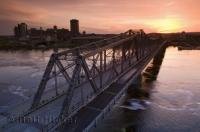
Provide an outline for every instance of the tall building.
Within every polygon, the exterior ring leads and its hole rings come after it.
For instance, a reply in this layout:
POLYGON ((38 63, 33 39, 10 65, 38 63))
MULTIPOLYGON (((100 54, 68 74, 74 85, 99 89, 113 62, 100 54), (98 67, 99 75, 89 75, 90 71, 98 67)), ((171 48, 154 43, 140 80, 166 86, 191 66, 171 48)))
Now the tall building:
POLYGON ((14 29, 14 33, 15 37, 17 37, 18 39, 19 35, 19 30, 18 26, 15 26, 14 29))
POLYGON ((79 34, 79 21, 77 19, 74 19, 70 20, 70 31, 72 36, 78 36, 79 34))
POLYGON ((21 38, 26 38, 28 34, 27 24, 25 23, 22 23, 18 24, 17 27, 16 25, 14 29, 15 35, 16 37, 21 38))

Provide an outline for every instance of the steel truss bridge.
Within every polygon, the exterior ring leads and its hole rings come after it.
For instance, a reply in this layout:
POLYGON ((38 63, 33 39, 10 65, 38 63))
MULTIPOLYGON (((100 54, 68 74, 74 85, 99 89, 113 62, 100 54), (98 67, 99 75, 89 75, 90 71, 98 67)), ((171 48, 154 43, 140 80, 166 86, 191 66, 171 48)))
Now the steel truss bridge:
POLYGON ((129 85, 153 58, 166 42, 165 42, 160 38, 153 39, 151 38, 141 30, 129 30, 126 32, 115 36, 75 48, 59 52, 53 52, 47 65, 35 96, 29 100, 8 111, 7 116, 4 120, 1 120, 2 130, 8 129, 14 126, 20 126, 20 124, 24 124, 38 128, 44 131, 60 131, 64 130, 73 131, 88 131, 96 122, 99 117, 104 117, 104 114, 109 110, 111 105, 117 101, 129 85), (69 120, 73 122, 69 124, 69 120))

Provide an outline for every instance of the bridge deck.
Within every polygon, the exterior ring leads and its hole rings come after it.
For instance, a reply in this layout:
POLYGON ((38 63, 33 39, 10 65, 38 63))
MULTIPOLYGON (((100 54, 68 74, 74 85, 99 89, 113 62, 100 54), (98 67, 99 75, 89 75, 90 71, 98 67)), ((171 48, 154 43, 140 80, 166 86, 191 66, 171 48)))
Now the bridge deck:
MULTIPOLYGON (((47 104, 42 105, 41 107, 33 111, 30 111, 30 113, 24 114, 25 119, 34 119, 34 118, 38 119, 38 122, 40 126, 49 124, 50 120, 52 120, 56 119, 59 115, 60 109, 62 108, 62 104, 65 98, 65 94, 62 95, 54 100, 50 102, 47 104)), ((88 104, 86 108, 90 108, 89 110, 92 117, 92 111, 91 113, 93 107, 95 111, 95 107, 100 110, 104 109, 108 101, 109 102, 113 99, 116 94, 120 91, 121 87, 115 88, 117 87, 113 88, 109 87, 109 88, 105 90, 105 94, 103 91, 103 93, 99 95, 101 100, 98 99, 100 98, 95 98, 92 102, 88 104)), ((11 117, 13 118, 16 115, 21 115, 22 113, 20 112, 28 110, 32 101, 32 99, 31 99, 15 107, 9 111, 7 111, 7 114, 11 117)), ((107 82, 109 79, 109 75, 112 74, 110 69, 104 74, 104 80, 102 81, 107 82)), ((87 82, 82 85, 80 89, 75 89, 78 91, 82 88, 86 90, 84 91, 85 93, 90 85, 89 82, 87 82)), ((13 125, 12 123, 8 123, 6 126, 6 129, 13 125)), ((50 92, 46 93, 47 95, 51 95, 53 91, 48 91, 50 92)), ((136 59, 134 57, 132 61, 136 63, 136 59)), ((127 76, 123 76, 124 80, 127 80, 127 76)), ((96 113, 94 117, 100 113, 97 112, 93 112, 96 113)), ((33 123, 35 124, 31 124, 34 126, 38 125, 37 123, 33 123)), ((84 114, 83 119, 84 119, 87 114, 84 114)), ((8 119, 4 118, 5 122, 7 122, 7 120, 8 119)), ((96 80, 97 82, 99 78, 97 76, 96 80)), ((118 71, 120 68, 121 67, 118 67, 118 71)), ((77 93, 81 93, 82 92, 75 92, 77 93)), ((86 111, 84 110, 86 113, 87 111, 86 109, 86 111)), ((128 65, 128 63, 125 64, 128 65)), ((133 70, 136 71, 136 69, 133 70)), ((131 73, 130 71, 129 75, 131 73)))
MULTIPOLYGON (((65 70, 61 60, 66 59, 68 54, 71 54, 70 52, 71 50, 52 55, 45 71, 44 76, 40 84, 41 84, 37 92, 35 97, 28 101, 8 111, 6 118, 1 118, 0 122, 0 126, 3 125, 4 126, 3 131, 8 129, 13 130, 21 124, 27 124, 30 128, 31 126, 36 127, 40 126, 43 130, 48 131, 55 131, 55 129, 73 131, 79 131, 86 130, 92 127, 97 120, 98 119, 108 112, 110 108, 120 97, 132 82, 161 48, 163 45, 162 43, 160 46, 147 44, 146 47, 137 44, 132 47, 125 44, 132 44, 134 36, 131 33, 126 36, 122 35, 108 41, 106 43, 110 43, 102 48, 94 47, 88 51, 92 52, 84 52, 84 60, 82 54, 76 55, 73 61, 76 62, 72 77, 67 77, 69 76, 65 70), (69 83, 62 87, 63 92, 55 96, 54 91, 48 91, 47 93, 43 93, 46 87, 46 82, 47 82, 51 72, 54 73, 52 70, 55 62, 58 67, 64 76, 64 77, 69 83), (96 62, 95 64, 95 59, 93 59, 93 66, 96 66, 98 74, 91 76, 89 67, 86 61, 86 58, 95 57, 96 54, 98 54, 102 57, 98 58, 100 61, 99 67, 96 62), (82 84, 77 86, 76 81, 80 79, 81 73, 81 68, 85 73, 85 77, 86 81, 78 84, 82 84), (72 117, 73 120, 64 122, 58 117, 63 116, 66 118, 72 117), (16 114, 17 119, 12 122, 7 120, 16 114), (111 47, 112 55, 106 55, 106 50, 110 50, 111 47), (120 52, 117 52, 121 59, 115 59, 118 57, 115 52, 117 47, 120 52), (28 119, 34 120, 34 123, 25 121, 28 119), (110 58, 113 60, 108 63, 105 61, 110 58), (25 122, 18 122, 21 117, 25 122), (62 113, 63 108, 67 108, 64 110, 65 114, 62 113), (103 50, 104 52, 104 60, 103 62, 103 50), (29 104, 34 101, 34 105, 29 104), (67 95, 67 99, 68 103, 65 102, 67 95), (129 51, 125 49, 129 47, 129 51), (119 49, 119 44, 122 46, 119 49), (106 66, 103 71, 103 66, 106 66), (78 74, 75 73, 78 71, 78 74), (71 98, 69 97, 74 96, 71 98)), ((140 33, 138 39, 137 36, 135 41, 141 41, 144 34, 140 33)), ((75 56, 68 56, 68 57, 72 57, 69 61, 75 56)), ((104 44, 105 42, 100 42, 104 44)), ((3 129, 1 127, 0 131, 3 129)), ((91 45, 88 46, 91 48, 91 45)))
MULTIPOLYGON (((106 114, 110 109, 108 104, 110 103, 114 103, 113 106, 115 103, 115 101, 117 97, 122 95, 122 94, 127 88, 134 79, 141 73, 145 66, 149 63, 152 58, 156 53, 156 52, 154 53, 146 58, 145 58, 133 68, 131 69, 122 77, 115 83, 112 85, 101 94, 97 97, 90 103, 75 114, 72 118, 72 122, 66 122, 63 126, 65 127, 61 127, 60 126, 59 131, 65 132, 66 131, 75 132, 79 132, 85 130, 88 126, 92 124, 92 122, 96 119, 101 115, 102 115, 101 118, 103 118, 105 116, 101 114, 106 114)), ((94 126, 95 128, 95 123, 94 126)))

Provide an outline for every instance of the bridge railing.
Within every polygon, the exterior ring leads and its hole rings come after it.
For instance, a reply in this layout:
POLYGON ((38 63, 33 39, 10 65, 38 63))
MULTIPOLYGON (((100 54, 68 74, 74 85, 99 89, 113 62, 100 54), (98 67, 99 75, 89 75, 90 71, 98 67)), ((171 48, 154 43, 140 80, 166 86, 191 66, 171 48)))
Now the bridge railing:
MULTIPOLYGON (((51 56, 39 86, 32 103, 31 107, 27 113, 31 113, 51 103, 64 97, 63 103, 56 119, 61 120, 68 118, 74 114, 113 83, 129 69, 131 68, 141 60, 147 56, 154 51, 159 43, 153 40, 149 39, 147 35, 140 31, 134 31, 130 30, 126 32, 110 38, 91 43, 87 45, 75 48, 57 53, 53 53, 51 56), (54 84, 54 86, 49 94, 44 94, 47 90, 50 84, 54 84), (44 102, 43 100, 48 100, 44 102)), ((51 122, 46 126, 48 130, 54 128, 60 123, 51 122)))
MULTIPOLYGON (((135 56, 135 58, 131 58, 131 55, 129 58, 128 57, 126 61, 123 62, 126 63, 127 63, 126 67, 124 68, 127 70, 124 70, 124 72, 129 69, 144 59, 157 50, 159 46, 157 45, 159 43, 155 42, 156 43, 158 43, 156 44, 155 45, 153 41, 152 44, 148 49, 148 50, 145 51, 147 52, 143 52, 143 56, 142 54, 138 60, 137 61, 135 56), (128 65, 130 62, 128 61, 132 60, 131 64, 129 65, 128 65)), ((55 128, 56 128, 61 125, 65 122, 65 120, 69 119, 74 114, 79 110, 80 110, 80 109, 83 105, 82 106, 80 102, 80 105, 79 103, 75 105, 74 105, 69 113, 70 116, 69 116, 63 119, 66 119, 64 120, 60 120, 62 121, 56 124, 54 124, 54 122, 49 123, 46 127, 45 129, 48 130, 55 128)), ((117 79, 120 75, 124 75, 123 74, 122 72, 121 74, 114 78, 112 82, 108 82, 107 85, 107 87, 111 85, 114 81, 114 80, 118 80, 117 79)), ((109 69, 108 67, 108 71, 112 68, 114 67, 110 67, 109 69)), ((121 60, 120 61, 119 59, 118 64, 120 64, 121 60)), ((95 96, 91 95, 91 98, 95 96)), ((90 102, 89 100, 87 103, 86 101, 86 104, 90 102)), ((118 67, 118 71, 120 71, 119 69, 118 67)), ((106 86, 103 87, 106 88, 106 86)), ((59 121, 59 118, 58 119, 59 121)))

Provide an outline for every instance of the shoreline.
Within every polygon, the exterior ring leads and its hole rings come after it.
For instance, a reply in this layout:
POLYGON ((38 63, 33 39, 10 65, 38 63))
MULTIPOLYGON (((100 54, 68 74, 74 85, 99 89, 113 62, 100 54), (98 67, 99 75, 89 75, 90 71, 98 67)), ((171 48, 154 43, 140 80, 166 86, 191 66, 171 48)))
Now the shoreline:
POLYGON ((30 41, 30 42, 17 41, 13 39, 1 38, 0 39, 0 51, 4 51, 21 50, 47 50, 57 48, 72 48, 77 47, 83 45, 81 44, 73 43, 69 40, 67 41, 51 42, 41 42, 35 43, 30 41))

